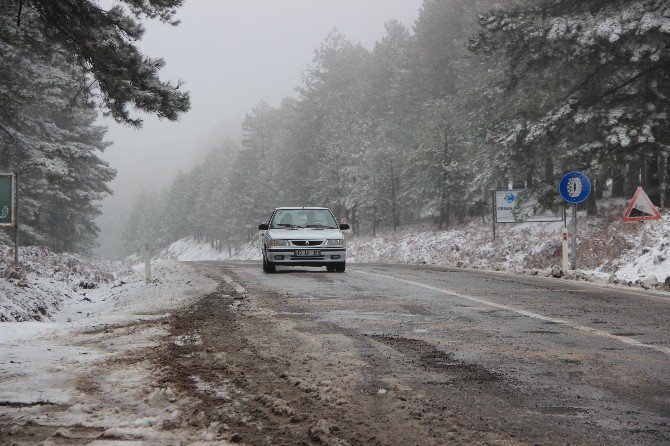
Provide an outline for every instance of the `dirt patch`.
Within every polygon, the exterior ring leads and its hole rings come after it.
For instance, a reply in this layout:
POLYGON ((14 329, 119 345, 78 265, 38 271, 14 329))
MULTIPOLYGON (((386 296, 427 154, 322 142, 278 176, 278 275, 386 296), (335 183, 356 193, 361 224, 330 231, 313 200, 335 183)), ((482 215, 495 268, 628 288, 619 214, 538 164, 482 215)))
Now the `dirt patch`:
POLYGON ((447 374, 451 377, 452 382, 459 381, 464 382, 468 381, 483 382, 499 380, 501 376, 478 365, 464 363, 466 362, 456 360, 452 354, 444 352, 421 340, 396 337, 372 335, 376 338, 385 343, 392 346, 398 350, 407 358, 414 358, 417 363, 433 370, 447 374))

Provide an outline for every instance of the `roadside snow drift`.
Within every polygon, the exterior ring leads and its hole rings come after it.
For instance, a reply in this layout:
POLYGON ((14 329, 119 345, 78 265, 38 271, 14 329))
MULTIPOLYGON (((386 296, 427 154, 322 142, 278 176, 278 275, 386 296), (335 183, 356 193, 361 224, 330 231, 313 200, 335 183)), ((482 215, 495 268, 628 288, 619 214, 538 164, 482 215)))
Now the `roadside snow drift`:
POLYGON ((0 245, 0 322, 9 321, 49 320, 65 303, 82 299, 91 290, 114 282, 116 276, 128 268, 122 264, 83 258, 79 256, 64 253, 60 254, 55 253, 46 248, 36 247, 22 247, 19 251, 19 263, 14 262, 13 249, 0 245))
MULTIPOLYGON (((491 223, 478 220, 459 227, 443 230, 427 227, 408 227, 395 232, 387 231, 376 235, 349 236, 347 242, 347 259, 353 263, 420 263, 481 268, 514 272, 540 270, 547 274, 561 266, 561 223, 498 224, 497 229, 497 240, 493 241, 491 223)), ((670 275, 670 215, 664 214, 662 220, 639 223, 623 222, 621 217, 626 203, 620 200, 601 201, 598 216, 587 216, 580 211, 578 231, 578 270, 588 276, 625 284, 639 284, 649 288, 670 288, 670 283, 664 284, 670 275)), ((188 237, 172 244, 158 256, 182 260, 260 260, 261 256, 258 239, 243 245, 229 256, 226 249, 220 252, 209 242, 188 237)))

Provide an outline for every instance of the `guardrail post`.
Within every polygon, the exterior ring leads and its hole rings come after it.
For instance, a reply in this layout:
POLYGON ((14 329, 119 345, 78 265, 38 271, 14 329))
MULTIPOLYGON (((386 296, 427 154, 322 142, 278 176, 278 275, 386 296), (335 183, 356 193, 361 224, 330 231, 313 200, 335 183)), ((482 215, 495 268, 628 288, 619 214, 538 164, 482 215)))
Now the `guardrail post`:
POLYGON ((148 284, 151 282, 151 257, 149 249, 149 244, 148 242, 144 244, 144 250, 145 272, 145 283, 148 284))

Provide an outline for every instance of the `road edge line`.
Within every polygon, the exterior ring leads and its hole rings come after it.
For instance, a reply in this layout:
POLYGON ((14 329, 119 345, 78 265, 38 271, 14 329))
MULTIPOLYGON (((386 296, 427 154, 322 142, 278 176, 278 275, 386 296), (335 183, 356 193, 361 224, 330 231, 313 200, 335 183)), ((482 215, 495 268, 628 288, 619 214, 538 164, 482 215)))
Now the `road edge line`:
POLYGON ((355 273, 376 276, 416 286, 438 292, 443 294, 447 294, 492 307, 514 312, 525 316, 562 325, 576 330, 592 334, 599 337, 615 340, 625 344, 637 347, 655 350, 666 355, 670 356, 670 347, 666 347, 649 344, 644 343, 632 338, 624 336, 617 336, 605 331, 579 324, 574 323, 564 319, 559 319, 504 304, 497 303, 473 296, 468 295, 452 290, 432 286, 409 280, 383 274, 364 271, 355 271, 355 273))

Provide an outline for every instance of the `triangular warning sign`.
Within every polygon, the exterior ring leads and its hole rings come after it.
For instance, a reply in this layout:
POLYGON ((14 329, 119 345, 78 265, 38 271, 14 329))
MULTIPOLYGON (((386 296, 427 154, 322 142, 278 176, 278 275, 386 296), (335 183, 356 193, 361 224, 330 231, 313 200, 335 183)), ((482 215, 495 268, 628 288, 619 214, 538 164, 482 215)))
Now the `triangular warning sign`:
POLYGON ((638 187, 628 207, 624 213, 623 220, 628 221, 660 220, 661 216, 657 208, 654 206, 649 198, 642 188, 643 187, 638 187))

